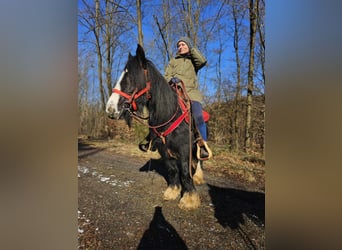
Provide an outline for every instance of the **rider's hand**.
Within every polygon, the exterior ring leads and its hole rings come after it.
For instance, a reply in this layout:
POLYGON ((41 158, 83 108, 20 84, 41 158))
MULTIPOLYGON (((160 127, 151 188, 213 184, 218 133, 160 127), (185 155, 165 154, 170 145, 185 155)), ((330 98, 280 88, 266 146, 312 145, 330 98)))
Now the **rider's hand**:
POLYGON ((176 84, 181 82, 181 80, 180 79, 176 77, 172 77, 169 82, 170 85, 178 85, 176 84))

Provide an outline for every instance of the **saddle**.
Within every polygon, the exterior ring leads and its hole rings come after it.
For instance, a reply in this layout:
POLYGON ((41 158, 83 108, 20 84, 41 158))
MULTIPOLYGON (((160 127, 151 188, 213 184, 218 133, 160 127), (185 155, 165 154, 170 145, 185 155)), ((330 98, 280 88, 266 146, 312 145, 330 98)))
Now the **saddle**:
MULTIPOLYGON (((195 139, 196 147, 197 147, 196 154, 198 159, 203 161, 207 160, 212 157, 212 152, 206 142, 202 137, 198 129, 195 121, 192 115, 191 102, 191 100, 188 95, 185 88, 184 84, 182 80, 178 79, 177 80, 171 79, 170 83, 169 81, 170 86, 174 89, 178 96, 179 105, 180 105, 183 114, 185 114, 185 121, 189 124, 191 117, 191 130, 193 131, 195 139)), ((209 121, 210 116, 208 112, 204 110, 202 110, 203 117, 205 122, 209 121)))

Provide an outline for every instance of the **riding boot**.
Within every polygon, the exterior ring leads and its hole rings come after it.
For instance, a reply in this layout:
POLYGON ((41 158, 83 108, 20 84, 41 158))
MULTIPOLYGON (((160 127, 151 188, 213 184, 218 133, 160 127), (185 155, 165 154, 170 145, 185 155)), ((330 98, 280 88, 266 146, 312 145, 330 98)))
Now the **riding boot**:
POLYGON ((200 158, 208 158, 209 157, 209 153, 205 147, 203 146, 201 147, 200 148, 200 158))
POLYGON ((212 157, 212 152, 210 148, 208 147, 207 143, 203 139, 199 139, 198 141, 197 139, 197 156, 199 160, 207 160, 212 157))

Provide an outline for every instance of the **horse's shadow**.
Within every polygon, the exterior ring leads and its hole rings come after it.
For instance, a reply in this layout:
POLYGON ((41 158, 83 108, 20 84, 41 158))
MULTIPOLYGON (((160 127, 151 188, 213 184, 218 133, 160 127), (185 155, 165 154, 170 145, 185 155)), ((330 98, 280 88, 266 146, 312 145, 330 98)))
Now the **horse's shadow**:
POLYGON ((245 219, 243 215, 247 216, 250 219, 259 227, 264 227, 265 221, 265 194, 258 192, 252 192, 240 190, 229 188, 223 188, 208 184, 209 189, 209 193, 213 206, 214 206, 215 216, 220 224, 224 227, 229 227, 232 229, 239 229, 241 224, 245 224, 245 219))
POLYGON ((143 236, 137 248, 138 250, 147 249, 151 250, 168 249, 175 249, 184 250, 188 249, 185 243, 171 224, 167 221, 162 213, 162 208, 158 206, 155 209, 154 215, 152 220, 150 223, 149 228, 145 231, 143 236))
POLYGON ((139 169, 140 172, 144 172, 155 171, 165 179, 167 183, 169 183, 168 176, 168 172, 166 167, 165 167, 163 159, 150 159, 150 160, 146 162, 146 164, 139 169))

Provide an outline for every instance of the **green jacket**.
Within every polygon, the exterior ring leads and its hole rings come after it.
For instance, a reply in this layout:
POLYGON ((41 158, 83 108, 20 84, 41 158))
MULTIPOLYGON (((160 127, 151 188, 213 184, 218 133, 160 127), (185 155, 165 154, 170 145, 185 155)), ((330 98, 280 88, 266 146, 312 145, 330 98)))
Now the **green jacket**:
POLYGON ((207 61, 205 57, 200 53, 198 49, 192 48, 190 51, 190 55, 185 56, 177 53, 175 57, 171 59, 165 71, 165 79, 169 82, 172 77, 177 77, 183 81, 187 92, 190 98, 195 101, 203 102, 203 96, 199 89, 199 85, 197 79, 197 72, 205 65, 207 61))

